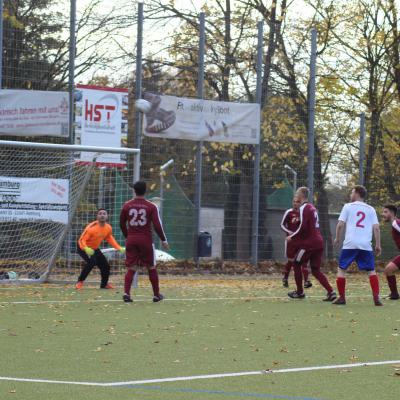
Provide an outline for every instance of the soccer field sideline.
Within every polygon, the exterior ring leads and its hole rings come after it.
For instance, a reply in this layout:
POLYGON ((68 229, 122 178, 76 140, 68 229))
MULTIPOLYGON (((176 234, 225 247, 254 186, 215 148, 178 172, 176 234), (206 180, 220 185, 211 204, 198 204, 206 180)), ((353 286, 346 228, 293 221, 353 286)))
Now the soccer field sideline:
POLYGON ((28 382, 33 383, 61 384, 70 385, 92 386, 103 387, 116 387, 138 385, 154 383, 158 383, 186 381, 205 379, 210 379, 245 376, 256 375, 265 375, 281 373, 309 372, 314 371, 338 369, 344 369, 375 366, 400 364, 400 360, 387 360, 385 361, 370 361, 358 363, 347 364, 327 365, 306 367, 290 368, 271 370, 247 371, 241 372, 223 373, 202 375, 182 376, 165 378, 161 378, 115 382, 108 382, 104 383, 98 382, 72 381, 54 380, 27 378, 8 377, 0 376, 0 381, 28 382))

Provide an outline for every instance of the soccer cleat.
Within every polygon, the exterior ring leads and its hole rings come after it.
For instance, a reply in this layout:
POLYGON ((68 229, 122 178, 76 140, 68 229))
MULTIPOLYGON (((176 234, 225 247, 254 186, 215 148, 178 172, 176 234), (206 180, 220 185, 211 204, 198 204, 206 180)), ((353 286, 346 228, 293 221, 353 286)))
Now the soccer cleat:
POLYGON ((131 295, 125 294, 123 296, 123 300, 125 303, 129 303, 133 302, 133 301, 130 296, 131 295))
POLYGON ((159 296, 153 296, 153 302, 159 302, 163 300, 164 298, 165 297, 161 294, 157 295, 159 296))
POLYGON ((105 287, 101 287, 101 289, 114 289, 114 287, 110 284, 108 283, 105 287))
POLYGON ((304 284, 304 288, 311 288, 313 286, 311 281, 305 281, 304 284))
POLYGON ((303 299, 305 298, 305 294, 304 293, 300 294, 296 291, 293 291, 288 293, 288 296, 293 299, 303 299))
POLYGON ((400 296, 397 294, 398 295, 394 294, 391 293, 387 298, 391 300, 399 300, 400 298, 400 296))
POLYGON ((76 290, 81 290, 83 288, 84 282, 82 281, 78 281, 75 286, 76 290))
POLYGON ((287 287, 285 288, 289 287, 288 282, 288 280, 286 279, 282 279, 282 281, 283 287, 287 287))
POLYGON ((383 303, 379 300, 381 299, 378 298, 374 299, 374 302, 375 306, 383 306, 383 303))
POLYGON ((345 298, 340 297, 338 298, 334 301, 333 300, 332 304, 337 305, 346 305, 346 301, 345 298))
POLYGON ((337 297, 336 293, 334 291, 332 292, 326 295, 328 296, 322 300, 326 302, 331 302, 335 300, 337 297))

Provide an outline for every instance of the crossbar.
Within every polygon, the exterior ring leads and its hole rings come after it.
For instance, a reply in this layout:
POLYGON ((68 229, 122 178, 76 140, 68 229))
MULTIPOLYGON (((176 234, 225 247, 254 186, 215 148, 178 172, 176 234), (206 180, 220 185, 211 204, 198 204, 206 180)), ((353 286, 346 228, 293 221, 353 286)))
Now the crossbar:
POLYGON ((140 154, 140 149, 134 148, 116 148, 112 147, 92 146, 77 145, 59 144, 44 143, 28 142, 14 141, 0 140, 0 146, 16 147, 34 149, 51 149, 65 151, 71 151, 69 150, 78 151, 95 152, 106 153, 129 154, 140 154))

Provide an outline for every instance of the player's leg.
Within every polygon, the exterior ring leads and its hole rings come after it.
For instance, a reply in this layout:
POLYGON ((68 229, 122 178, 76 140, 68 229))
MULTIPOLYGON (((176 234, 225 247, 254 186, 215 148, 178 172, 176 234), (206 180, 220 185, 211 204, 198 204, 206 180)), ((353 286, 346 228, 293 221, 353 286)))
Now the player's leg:
POLYGON ((93 256, 89 257, 78 245, 77 248, 77 252, 82 259, 84 260, 85 264, 81 271, 76 284, 76 289, 82 289, 83 285, 83 283, 95 265, 96 261, 96 260, 93 256))
POLYGON ((159 284, 159 280, 158 273, 156 267, 155 249, 152 243, 144 244, 141 248, 141 257, 143 261, 144 265, 146 265, 148 269, 148 274, 150 282, 152 286, 153 294, 153 302, 157 302, 163 300, 164 296, 160 293, 159 284))
POLYGON ((374 255, 373 251, 359 250, 359 252, 356 259, 359 269, 367 272, 369 276, 369 280, 373 296, 374 304, 377 306, 381 306, 383 305, 380 300, 379 295, 379 280, 375 270, 375 262, 374 255))
POLYGON ((282 280, 283 284, 284 287, 288 287, 288 280, 290 272, 290 271, 294 265, 294 259, 296 255, 296 251, 294 247, 290 242, 288 244, 285 240, 285 254, 287 258, 287 262, 284 268, 282 280))
POLYGON ((282 282, 284 287, 288 287, 288 280, 290 273, 291 268, 292 270, 293 264, 293 260, 288 260, 283 269, 283 271, 282 282))
POLYGON ((133 302, 132 301, 130 294, 133 281, 137 268, 140 262, 139 259, 139 252, 138 248, 135 244, 126 242, 126 248, 125 259, 126 271, 124 279, 124 290, 123 301, 127 303, 133 302))
POLYGON ((390 291, 389 299, 393 300, 397 300, 400 298, 397 286, 396 278, 395 274, 400 268, 400 256, 397 256, 391 261, 387 264, 384 271, 390 291))
POLYGON ((323 299, 323 301, 332 301, 336 299, 336 294, 333 289, 324 273, 321 271, 321 267, 323 254, 323 249, 314 250, 310 251, 309 259, 310 263, 310 266, 312 274, 324 288, 326 290, 327 294, 326 298, 323 299))
POLYGON ((302 271, 304 282, 304 288, 308 288, 312 287, 312 284, 310 280, 309 281, 309 276, 308 263, 303 263, 302 266, 302 271))
POLYGON ((338 291, 339 296, 337 300, 332 303, 338 305, 346 305, 346 298, 345 294, 346 288, 346 271, 355 259, 358 253, 358 250, 348 249, 342 249, 339 257, 338 264, 339 264, 337 274, 336 283, 338 291))
POLYGON ((302 263, 308 261, 308 253, 303 249, 299 249, 296 254, 293 265, 295 282, 296 284, 296 290, 288 293, 288 296, 295 299, 301 299, 305 297, 303 286, 303 276, 301 268, 302 263))
POLYGON ((101 277, 101 281, 100 288, 103 289, 113 289, 112 285, 108 283, 110 274, 110 266, 107 259, 101 251, 100 249, 96 249, 94 255, 96 259, 98 268, 100 269, 101 277))

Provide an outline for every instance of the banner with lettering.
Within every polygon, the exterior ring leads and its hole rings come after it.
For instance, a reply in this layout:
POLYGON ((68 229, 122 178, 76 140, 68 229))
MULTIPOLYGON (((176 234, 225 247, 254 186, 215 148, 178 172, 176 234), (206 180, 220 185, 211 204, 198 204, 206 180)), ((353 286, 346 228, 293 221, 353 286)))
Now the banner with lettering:
POLYGON ((0 135, 23 136, 49 136, 68 137, 69 133, 69 97, 67 92, 26 90, 10 90, 0 90, 0 135))
POLYGON ((253 103, 240 103, 213 101, 154 94, 145 92, 143 98, 151 103, 152 107, 150 111, 144 115, 143 134, 149 137, 157 137, 198 141, 222 142, 252 144, 258 144, 260 136, 260 105, 253 103))
MULTIPOLYGON (((107 147, 126 147, 127 143, 128 121, 128 90, 124 89, 104 88, 93 86, 78 85, 75 94, 76 103, 75 106, 75 144, 88 145, 107 147)), ((124 166, 126 162, 124 155, 118 154, 105 154, 99 156, 96 161, 100 164, 114 166, 124 166)), ((83 152, 80 157, 80 161, 92 161, 93 153, 83 152)))

